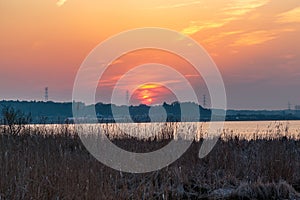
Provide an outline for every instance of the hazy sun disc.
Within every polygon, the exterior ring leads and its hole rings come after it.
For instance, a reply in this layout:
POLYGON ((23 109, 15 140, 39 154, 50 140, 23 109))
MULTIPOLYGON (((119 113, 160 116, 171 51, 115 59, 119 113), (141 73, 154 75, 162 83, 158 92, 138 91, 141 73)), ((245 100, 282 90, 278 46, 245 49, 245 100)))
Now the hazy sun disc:
POLYGON ((143 104, 148 105, 162 104, 164 102, 173 102, 177 100, 177 99, 173 93, 173 92, 164 86, 158 83, 148 83, 141 85, 135 89, 132 93, 132 95, 129 103, 133 105, 143 104))

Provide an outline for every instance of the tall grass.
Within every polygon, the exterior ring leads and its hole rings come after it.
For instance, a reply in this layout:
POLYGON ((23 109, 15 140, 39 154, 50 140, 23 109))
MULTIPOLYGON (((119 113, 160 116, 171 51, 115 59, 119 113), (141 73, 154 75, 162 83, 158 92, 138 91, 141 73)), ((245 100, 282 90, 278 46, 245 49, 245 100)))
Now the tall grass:
MULTIPOLYGON (((263 137, 254 134, 252 138, 246 138, 241 135, 228 134, 224 133, 211 153, 204 159, 198 159, 198 152, 205 134, 198 138, 181 158, 169 166, 159 171, 142 174, 132 174, 116 171, 100 163, 92 157, 82 144, 72 125, 40 126, 27 125, 17 134, 10 134, 6 126, 0 126, 0 199, 219 199, 299 199, 300 185, 300 141, 297 137, 288 135, 284 128, 279 127, 278 133, 275 129, 276 137, 263 137)), ((139 152, 147 152, 157 149, 166 144, 172 139, 176 123, 165 125, 160 138, 154 135, 148 139, 142 139, 130 136, 119 137, 122 132, 112 133, 118 130, 111 124, 101 125, 107 130, 106 134, 110 135, 110 139, 119 146, 127 150, 139 152)), ((142 124, 138 131, 142 130, 142 124)))

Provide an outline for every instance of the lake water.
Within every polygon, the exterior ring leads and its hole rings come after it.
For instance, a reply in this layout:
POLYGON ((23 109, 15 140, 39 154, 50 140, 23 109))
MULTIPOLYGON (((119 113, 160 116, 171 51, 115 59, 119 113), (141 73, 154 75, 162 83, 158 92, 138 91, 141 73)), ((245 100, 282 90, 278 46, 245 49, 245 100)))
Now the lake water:
MULTIPOLYGON (((160 137, 164 134, 161 133, 171 132, 175 133, 178 128, 182 128, 188 133, 194 137, 198 138, 211 136, 213 134, 208 131, 208 129, 210 122, 186 122, 182 123, 146 123, 132 124, 128 123, 112 124, 99 124, 81 125, 80 127, 84 128, 86 133, 99 133, 99 132, 108 134, 112 137, 120 137, 124 136, 124 134, 140 138, 150 138, 155 136, 160 137), (178 126, 181 124, 181 127, 178 126)), ((225 122, 223 128, 218 130, 218 134, 224 137, 231 136, 238 136, 241 138, 251 139, 252 138, 274 138, 284 136, 298 138, 300 138, 300 121, 238 121, 234 122, 225 122)), ((52 129, 57 130, 61 130, 67 126, 69 130, 74 130, 74 125, 31 125, 31 126, 50 131, 52 129)), ((190 136, 187 133, 187 138, 190 136)), ((221 123, 219 122, 212 122, 215 123, 221 123)))
POLYGON ((225 135, 238 135, 247 137, 255 135, 265 137, 276 137, 277 135, 282 136, 282 135, 291 136, 299 138, 300 134, 300 121, 248 121, 246 122, 225 122, 224 126, 223 131, 225 135))

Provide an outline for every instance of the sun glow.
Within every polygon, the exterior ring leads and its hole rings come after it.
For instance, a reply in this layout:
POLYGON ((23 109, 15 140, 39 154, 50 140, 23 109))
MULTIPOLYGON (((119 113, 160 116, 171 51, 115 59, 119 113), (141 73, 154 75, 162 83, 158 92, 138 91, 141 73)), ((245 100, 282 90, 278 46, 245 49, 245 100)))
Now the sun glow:
POLYGON ((152 91, 149 89, 144 89, 146 88, 150 88, 152 89, 156 87, 149 86, 151 87, 147 87, 145 84, 144 86, 140 87, 138 91, 139 95, 138 93, 138 98, 142 104, 151 104, 152 102, 152 98, 154 95, 153 91, 152 91))
POLYGON ((147 84, 143 85, 139 88, 144 89, 151 89, 160 87, 160 85, 156 84, 147 84))
MULTIPOLYGON (((141 102, 145 104, 149 103, 150 104, 151 104, 153 100, 152 99, 149 95, 143 95, 142 99, 143 97, 143 100, 141 102), (145 103, 146 102, 148 103, 145 103)), ((147 90, 144 92, 149 93, 149 91, 147 90)))
POLYGON ((140 104, 151 105, 161 104, 166 101, 171 102, 176 101, 176 97, 174 95, 169 89, 162 85, 153 83, 149 83, 140 86, 134 91, 131 97, 130 102, 132 104, 136 105, 140 104))

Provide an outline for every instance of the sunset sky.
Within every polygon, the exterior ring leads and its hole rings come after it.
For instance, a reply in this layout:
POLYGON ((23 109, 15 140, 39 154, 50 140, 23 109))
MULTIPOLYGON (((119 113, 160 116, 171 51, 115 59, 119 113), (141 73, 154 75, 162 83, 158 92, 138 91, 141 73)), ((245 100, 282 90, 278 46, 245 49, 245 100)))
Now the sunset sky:
MULTIPOLYGON (((174 30, 191 37, 206 49, 217 65, 223 77, 226 89, 229 108, 240 109, 285 109, 290 101, 293 105, 300 104, 300 0, 294 0, 187 0, 183 1, 175 0, 162 1, 158 0, 112 0, 108 1, 98 0, 0 0, 0 99, 43 100, 44 87, 48 86, 50 99, 54 101, 71 101, 73 84, 78 69, 83 61, 92 49, 105 39, 126 30, 145 27, 160 27, 174 30)), ((183 73, 185 77, 191 81, 200 101, 204 94, 209 96, 204 83, 192 70, 187 69, 188 63, 165 52, 157 52, 149 50, 138 52, 133 52, 120 58, 113 63, 99 86, 97 93, 99 100, 108 101, 111 87, 119 73, 134 66, 154 62, 163 62, 172 66, 183 73)), ((145 85, 136 90, 133 97, 139 99, 141 103, 158 103, 165 100, 171 101, 175 98, 170 91, 159 85, 150 88, 145 85)), ((162 79, 176 83, 176 78, 166 73, 159 73, 162 79)), ((141 70, 132 79, 141 80, 145 75, 145 71, 141 70)), ((153 73, 147 72, 149 76, 157 76, 153 73)))

